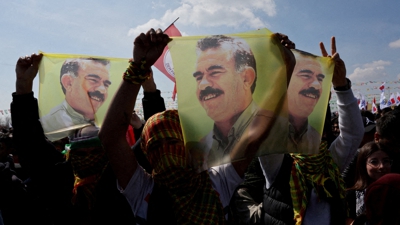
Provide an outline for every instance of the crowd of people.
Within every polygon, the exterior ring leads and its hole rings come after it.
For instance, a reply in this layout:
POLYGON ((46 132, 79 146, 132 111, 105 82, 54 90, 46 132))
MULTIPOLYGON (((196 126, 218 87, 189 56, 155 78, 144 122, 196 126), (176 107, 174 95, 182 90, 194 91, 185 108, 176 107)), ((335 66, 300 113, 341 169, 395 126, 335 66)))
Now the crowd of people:
MULTIPOLYGON (((328 103, 323 135, 319 137, 307 120, 321 94, 324 75, 312 62, 307 70, 300 68, 311 56, 296 50, 293 42, 285 35, 277 33, 272 36, 279 43, 286 66, 288 81, 287 88, 300 95, 288 95, 289 110, 289 132, 289 149, 318 148, 317 154, 287 153, 257 155, 257 150, 267 150, 274 147, 275 128, 270 129, 270 124, 280 123, 279 118, 255 106, 251 112, 246 108, 252 104, 252 87, 257 77, 255 64, 236 65, 238 56, 219 51, 226 45, 238 45, 243 58, 251 58, 251 51, 245 46, 228 37, 210 37, 199 42, 199 60, 194 76, 198 83, 199 101, 215 123, 214 128, 203 141, 211 147, 210 158, 233 157, 230 142, 237 142, 247 155, 239 160, 207 167, 207 160, 198 160, 185 145, 178 110, 167 110, 153 77, 151 67, 161 55, 170 38, 160 30, 152 29, 139 35, 134 41, 133 54, 121 83, 112 100, 101 128, 92 123, 68 133, 68 137, 49 139, 39 118, 38 103, 33 94, 32 88, 43 54, 34 54, 19 58, 16 65, 16 88, 11 105, 12 128, 0 131, 0 224, 184 224, 347 224, 400 224, 400 138, 400 109, 396 107, 376 115, 361 111, 351 89, 351 82, 346 77, 346 67, 337 52, 335 38, 331 42, 331 54, 327 52, 324 45, 320 44, 322 56, 331 58, 335 64, 332 83, 337 96, 338 114, 332 118, 328 103), (218 112, 207 100, 222 94, 212 83, 218 83, 215 73, 225 74, 225 79, 246 82, 236 90, 246 96, 241 108, 218 112), (249 121, 246 126, 254 129, 246 139, 231 140, 230 133, 241 126, 237 122, 249 121), (144 93, 142 101, 144 121, 134 113, 135 102, 141 87, 144 93), (126 135, 129 126, 133 127, 136 143, 130 143, 126 135), (314 99, 307 102, 311 107, 304 108, 303 97, 314 99), (220 118, 229 114, 230 119, 226 122, 220 118), (15 168, 14 160, 19 162, 21 168, 15 168), (237 113, 242 115, 251 117, 241 118, 237 113)), ((100 85, 110 85, 105 72, 105 77, 100 85)), ((66 95, 74 96, 74 89, 66 89, 66 95)), ((65 88, 70 80, 65 80, 65 88)), ((75 72, 81 71, 78 65, 75 72)))

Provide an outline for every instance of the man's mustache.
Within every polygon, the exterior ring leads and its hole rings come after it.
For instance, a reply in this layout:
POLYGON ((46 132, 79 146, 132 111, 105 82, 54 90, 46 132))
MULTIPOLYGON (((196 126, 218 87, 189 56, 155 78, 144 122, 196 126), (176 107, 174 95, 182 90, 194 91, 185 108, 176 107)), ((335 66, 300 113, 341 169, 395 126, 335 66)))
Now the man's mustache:
POLYGON ((90 98, 100 102, 104 102, 105 100, 105 95, 98 91, 93 91, 95 92, 88 92, 88 94, 90 98))
POLYGON ((224 92, 222 90, 213 88, 209 86, 208 85, 205 89, 200 91, 199 96, 199 100, 202 101, 203 101, 206 96, 214 94, 217 96, 223 94, 224 92))
POLYGON ((319 99, 320 95, 320 94, 319 90, 318 90, 313 87, 309 87, 311 88, 301 90, 299 93, 300 94, 305 95, 303 96, 313 95, 317 98, 315 99, 319 99))

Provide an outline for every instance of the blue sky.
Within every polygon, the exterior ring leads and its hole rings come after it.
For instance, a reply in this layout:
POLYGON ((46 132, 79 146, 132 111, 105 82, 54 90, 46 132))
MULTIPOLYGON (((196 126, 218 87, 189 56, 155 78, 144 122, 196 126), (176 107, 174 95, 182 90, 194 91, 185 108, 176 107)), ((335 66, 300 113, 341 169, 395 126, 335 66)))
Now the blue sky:
MULTIPOLYGON (((400 77, 400 1, 396 0, 379 1, 375 0, 352 0, 321 1, 257 0, 252 1, 232 0, 193 0, 145 1, 129 0, 111 1, 99 0, 79 1, 75 0, 63 1, 16 0, 12 1, 0 1, 0 33, 0 109, 8 109, 11 101, 11 94, 15 88, 15 63, 20 56, 42 51, 52 53, 67 53, 130 58, 132 53, 132 41, 139 32, 145 32, 151 27, 164 29, 178 17, 180 18, 175 24, 184 35, 225 34, 243 32, 265 27, 272 31, 287 34, 296 44, 296 48, 320 55, 319 44, 322 40, 329 49, 331 36, 335 36, 337 41, 337 49, 347 66, 347 75, 353 82, 382 81, 398 81, 400 77)), ((160 73, 156 72, 155 79, 159 88, 164 92, 172 92, 173 83, 160 73)), ((38 78, 34 85, 35 96, 38 94, 38 78)))

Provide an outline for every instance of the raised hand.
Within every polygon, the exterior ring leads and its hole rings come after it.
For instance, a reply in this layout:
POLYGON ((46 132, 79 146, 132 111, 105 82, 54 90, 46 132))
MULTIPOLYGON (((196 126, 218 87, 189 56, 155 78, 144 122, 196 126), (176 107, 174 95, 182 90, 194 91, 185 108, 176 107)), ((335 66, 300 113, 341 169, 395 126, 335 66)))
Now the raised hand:
POLYGON ((335 64, 332 82, 334 87, 346 86, 347 85, 346 74, 346 69, 344 61, 342 60, 336 50, 336 44, 335 37, 331 37, 331 55, 328 54, 322 42, 320 42, 320 47, 322 55, 322 56, 331 58, 334 60, 335 64))
POLYGON ((141 127, 142 127, 143 124, 141 120, 138 115, 134 112, 133 112, 130 120, 130 124, 133 128, 138 129, 141 127))
POLYGON ((16 70, 16 93, 19 94, 24 94, 32 92, 33 81, 36 76, 38 72, 39 64, 43 56, 42 54, 31 54, 33 55, 22 57, 20 57, 17 62, 15 72, 16 70))
POLYGON ((155 29, 150 29, 146 34, 142 33, 135 39, 134 44, 133 54, 134 62, 140 64, 142 59, 146 60, 145 68, 146 66, 148 70, 154 64, 161 55, 167 43, 171 40, 168 35, 163 33, 161 29, 153 30, 155 29))
POLYGON ((287 35, 280 33, 274 33, 273 35, 277 38, 279 39, 281 44, 288 49, 295 49, 295 43, 290 40, 287 35))

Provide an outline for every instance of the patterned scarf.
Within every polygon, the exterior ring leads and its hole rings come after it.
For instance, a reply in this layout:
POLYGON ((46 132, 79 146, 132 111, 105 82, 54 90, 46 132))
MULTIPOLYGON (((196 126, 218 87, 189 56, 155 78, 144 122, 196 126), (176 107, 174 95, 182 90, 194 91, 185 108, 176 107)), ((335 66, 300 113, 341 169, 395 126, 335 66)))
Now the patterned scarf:
POLYGON ((224 214, 222 205, 216 192, 212 187, 211 181, 207 170, 197 174, 190 164, 183 142, 183 138, 179 120, 178 112, 175 110, 168 110, 161 113, 156 114, 149 118, 143 130, 141 146, 143 151, 153 168, 153 178, 156 183, 167 189, 173 201, 173 210, 177 219, 177 224, 225 224, 224 214))
POLYGON ((75 204, 77 201, 78 192, 82 192, 87 200, 88 208, 91 209, 95 200, 95 187, 97 183, 100 179, 108 164, 108 159, 98 137, 80 138, 76 138, 66 145, 66 149, 69 150, 66 155, 68 161, 70 161, 72 166, 75 179, 74 185, 72 202, 75 204))
POLYGON ((319 154, 313 155, 290 154, 294 160, 290 179, 291 193, 292 200, 295 219, 297 225, 301 225, 308 202, 307 193, 310 193, 309 184, 316 191, 319 198, 338 198, 339 196, 344 208, 345 204, 345 195, 344 182, 340 174, 339 169, 335 162, 333 160, 327 148, 327 141, 321 141, 319 154))

